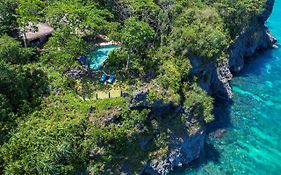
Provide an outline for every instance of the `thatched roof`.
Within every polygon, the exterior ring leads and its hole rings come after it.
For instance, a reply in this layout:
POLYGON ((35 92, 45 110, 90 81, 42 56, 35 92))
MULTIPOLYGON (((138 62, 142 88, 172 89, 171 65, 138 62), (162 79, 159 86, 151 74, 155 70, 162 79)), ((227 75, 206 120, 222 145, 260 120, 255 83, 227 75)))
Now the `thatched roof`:
POLYGON ((35 25, 37 29, 36 31, 30 31, 26 33, 26 38, 29 42, 30 41, 40 38, 44 36, 49 36, 47 35, 53 34, 51 33, 55 30, 53 28, 46 23, 39 23, 35 25))

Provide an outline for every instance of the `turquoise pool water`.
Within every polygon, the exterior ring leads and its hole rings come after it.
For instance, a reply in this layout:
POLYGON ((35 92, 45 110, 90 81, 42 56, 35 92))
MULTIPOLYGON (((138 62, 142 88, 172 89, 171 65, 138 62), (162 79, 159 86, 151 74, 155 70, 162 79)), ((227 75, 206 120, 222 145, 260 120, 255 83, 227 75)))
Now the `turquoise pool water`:
POLYGON ((96 50, 92 52, 90 52, 87 56, 87 58, 91 60, 90 63, 90 69, 94 70, 98 70, 101 66, 106 60, 111 51, 113 51, 115 49, 120 48, 120 46, 114 45, 109 45, 105 46, 101 46, 96 50))
MULTIPOLYGON (((216 110, 216 115, 220 118, 216 125, 217 128, 225 128, 229 131, 220 139, 215 139, 212 132, 208 137, 205 150, 197 161, 194 162, 186 168, 179 170, 173 174, 180 175, 194 174, 199 175, 239 175, 243 174, 248 175, 277 175, 281 174, 281 47, 279 44, 279 49, 270 50, 256 58, 246 66, 244 70, 237 77, 233 79, 232 83, 234 94, 233 105, 219 104, 216 110)), ((276 0, 274 11, 267 23, 267 25, 273 33, 276 38, 281 42, 281 0, 276 0)))

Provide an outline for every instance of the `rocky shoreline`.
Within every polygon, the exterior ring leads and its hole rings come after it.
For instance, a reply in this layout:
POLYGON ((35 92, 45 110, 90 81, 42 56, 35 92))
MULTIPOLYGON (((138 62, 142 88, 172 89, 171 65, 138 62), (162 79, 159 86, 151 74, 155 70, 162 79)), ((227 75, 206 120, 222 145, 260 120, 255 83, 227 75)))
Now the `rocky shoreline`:
POLYGON ((218 80, 221 82, 210 82, 210 90, 212 91, 209 93, 215 97, 224 97, 232 98, 232 91, 230 86, 228 82, 233 78, 233 74, 240 72, 243 68, 246 61, 261 52, 268 49, 274 48, 274 46, 277 41, 272 34, 265 25, 266 20, 269 18, 272 12, 274 4, 274 0, 267 0, 265 11, 254 20, 253 21, 250 28, 242 30, 239 36, 237 36, 236 41, 229 48, 229 57, 228 61, 224 61, 221 65, 218 66, 217 70, 218 80), (224 85, 218 90, 211 87, 216 84, 224 85))
MULTIPOLYGON (((190 58, 191 63, 193 67, 191 74, 201 78, 199 80, 199 85, 211 95, 217 99, 230 100, 233 94, 229 81, 233 78, 233 74, 237 73, 242 70, 246 61, 258 53, 267 49, 274 48, 276 40, 265 25, 265 21, 269 18, 273 9, 274 0, 267 0, 264 12, 255 19, 251 25, 251 28, 245 29, 237 37, 235 42, 228 48, 229 52, 229 59, 220 62, 219 65, 216 61, 205 65, 203 59, 198 57, 190 58)), ((159 161, 151 160, 144 166, 143 171, 139 174, 162 175, 168 175, 175 167, 179 167, 190 162, 199 157, 200 151, 204 148, 204 144, 206 132, 204 128, 198 128, 197 131, 189 135, 185 135, 181 137, 173 136, 173 133, 170 142, 168 155, 159 161)), ((182 110, 185 114, 188 121, 188 112, 182 110)), ((130 174, 129 172, 124 174, 130 174)))

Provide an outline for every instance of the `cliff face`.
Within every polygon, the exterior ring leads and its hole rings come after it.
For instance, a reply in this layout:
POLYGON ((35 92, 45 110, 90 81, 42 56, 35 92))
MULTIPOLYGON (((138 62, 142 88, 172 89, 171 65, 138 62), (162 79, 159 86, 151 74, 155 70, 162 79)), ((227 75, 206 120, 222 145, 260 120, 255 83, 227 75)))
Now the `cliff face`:
MULTIPOLYGON (((274 0, 268 0, 266 4, 265 11, 254 20, 253 21, 250 28, 244 29, 236 39, 234 43, 228 48, 229 52, 229 59, 221 62, 218 66, 216 61, 207 64, 202 58, 194 57, 190 59, 192 66, 191 74, 199 77, 199 85, 211 95, 220 99, 228 99, 232 97, 232 91, 229 82, 233 77, 232 73, 236 73, 242 70, 246 60, 259 52, 273 47, 276 41, 268 29, 264 24, 269 17, 272 11, 274 3, 274 0)), ((169 147, 169 152, 167 156, 161 160, 155 161, 151 160, 145 167, 142 173, 156 175, 158 174, 165 175, 172 171, 174 167, 186 164, 199 157, 200 152, 204 146, 205 134, 204 129, 200 128, 193 135, 187 135, 180 137, 172 137, 169 147)))
MULTIPOLYGON (((167 113, 173 113, 178 114, 172 120, 182 120, 181 116, 184 116, 184 122, 180 123, 180 131, 173 129, 173 125, 171 121, 169 128, 168 153, 160 158, 151 158, 143 168, 140 174, 161 175, 167 175, 172 171, 174 167, 178 167, 188 163, 195 159, 199 157, 200 151, 204 148, 205 130, 196 124, 199 122, 191 116, 191 108, 186 107, 174 104, 156 100, 152 103, 148 101, 148 96, 149 92, 153 89, 157 89, 157 85, 152 85, 148 84, 143 86, 137 90, 133 92, 133 97, 130 101, 130 107, 134 109, 151 109, 151 116, 157 115, 158 116, 167 117, 167 113), (193 128, 192 132, 188 131, 191 127, 193 128)), ((125 174, 132 174, 128 167, 125 174)), ((129 165, 130 161, 125 164, 129 165)), ((159 136, 156 134, 155 138, 159 136)))
POLYGON ((242 30, 240 34, 236 37, 235 41, 228 49, 229 55, 229 59, 226 61, 224 61, 218 65, 216 61, 204 65, 204 60, 197 57, 191 58, 191 63, 193 67, 191 74, 199 76, 199 82, 200 86, 204 89, 211 95, 217 98, 227 99, 232 97, 232 92, 230 87, 229 82, 233 77, 232 73, 236 73, 243 69, 245 62, 248 58, 253 57, 256 53, 273 47, 276 42, 276 40, 265 25, 265 22, 269 17, 272 11, 274 3, 274 0, 267 0, 264 12, 258 16, 252 22, 249 28, 242 30))
POLYGON ((186 164, 199 157, 199 155, 204 146, 204 143, 205 133, 203 129, 198 129, 196 132, 191 135, 184 135, 180 137, 178 136, 172 136, 170 140, 169 150, 169 154, 164 158, 160 160, 151 160, 145 167, 142 174, 159 175, 166 175, 170 173, 173 169, 175 167, 180 167, 184 164, 186 164))

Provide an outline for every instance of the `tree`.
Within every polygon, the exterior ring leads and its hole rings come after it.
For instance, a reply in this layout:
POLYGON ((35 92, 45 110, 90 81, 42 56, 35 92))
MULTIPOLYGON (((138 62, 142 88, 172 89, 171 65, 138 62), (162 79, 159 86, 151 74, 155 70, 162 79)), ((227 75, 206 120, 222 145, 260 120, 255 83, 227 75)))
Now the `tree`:
POLYGON ((159 73, 160 71, 159 81, 164 88, 164 89, 168 89, 170 88, 176 93, 178 93, 180 90, 183 80, 188 74, 191 68, 188 58, 181 58, 177 57, 175 58, 171 58, 168 60, 164 61, 160 68, 159 73))
POLYGON ((25 68, 16 66, 17 67, 11 67, 7 65, 3 65, 1 69, 0 76, 0 93, 5 94, 11 105, 13 111, 18 112, 23 114, 27 114, 31 110, 39 104, 43 95, 48 93, 48 89, 47 84, 48 86, 47 78, 45 74, 42 70, 26 67, 25 68))
POLYGON ((253 20, 258 16, 263 13, 265 6, 265 2, 267 1, 261 0, 238 0, 234 3, 230 1, 226 0, 216 0, 215 2, 212 0, 207 0, 206 3, 210 6, 212 6, 216 8, 221 15, 221 16, 224 20, 224 23, 232 39, 235 39, 240 33, 243 29, 244 28, 253 27, 250 25, 252 20, 253 20))
POLYGON ((6 33, 11 35, 15 35, 18 28, 16 14, 16 9, 18 5, 18 0, 1 0, 0 3, 0 36, 6 33))
MULTIPOLYGON (((5 94, 0 93, 0 145, 1 145, 5 142, 7 137, 8 137, 8 133, 10 129, 13 122, 12 123, 11 119, 14 119, 12 111, 12 108, 10 103, 5 94)), ((0 161, 1 163, 1 159, 0 161)), ((0 171, 1 173, 1 169, 0 171)))
POLYGON ((214 101, 212 97, 208 96, 206 92, 199 87, 196 83, 189 84, 185 83, 184 85, 183 83, 183 91, 185 99, 184 102, 184 106, 186 106, 190 107, 190 113, 191 117, 202 123, 208 123, 213 121, 214 120, 213 109, 213 105, 214 101))
MULTIPOLYGON (((170 152, 171 140, 176 136, 192 135, 192 131, 197 131, 213 120, 213 99, 197 85, 198 80, 210 80, 208 65, 218 63, 218 59, 226 58, 222 52, 226 55, 230 36, 233 40, 252 20, 256 20, 264 8, 265 0, 102 0, 0 0, 0 174, 122 174, 122 170, 129 169, 133 175, 144 171, 144 164, 150 161, 165 160, 170 152), (123 43, 122 48, 111 53, 106 64, 112 67, 109 72, 116 74, 118 81, 115 86, 100 84, 95 78, 83 77, 76 79, 64 76, 63 70, 79 65, 75 59, 82 54, 86 54, 93 45, 84 40, 94 37, 98 34, 104 34, 123 43), (40 53, 34 54, 32 49, 21 47, 21 43, 15 38, 8 37, 20 28, 24 33, 37 22, 51 22, 55 30, 40 53), (122 97, 91 101, 81 99, 77 97, 77 86, 87 89, 88 95, 93 96, 98 92, 118 88, 125 90, 122 97), (199 77, 195 76, 188 56, 211 58, 202 60, 203 70, 198 71, 199 77), (125 73, 119 70, 125 68, 132 71, 125 73), (128 79, 127 74, 137 77, 128 79), (164 107, 162 111, 154 109, 164 107)), ((191 62, 197 64, 196 60, 191 62)))
POLYGON ((21 43, 15 39, 6 35, 3 35, 0 39, 0 60, 2 60, 6 62, 6 63, 17 64, 22 64, 30 62, 34 55, 34 50, 31 48, 22 48, 21 43))
POLYGON ((44 8, 47 4, 47 2, 43 0, 19 0, 19 4, 17 9, 16 10, 16 11, 18 15, 17 21, 19 25, 20 29, 21 32, 23 36, 24 46, 27 47, 27 43, 26 32, 28 32, 32 27, 32 30, 37 30, 35 23, 37 23, 41 21, 44 21, 44 15, 45 13, 44 8))
MULTIPOLYGON (((22 65, 13 65, 7 64, 0 60, 0 146, 10 138, 13 133, 9 132, 17 127, 17 122, 21 119, 25 118, 28 114, 36 109, 41 102, 42 96, 47 94, 48 92, 46 77, 45 73, 40 70, 32 68, 23 68, 22 65)), ((0 154, 0 173, 2 162, 0 154)))
POLYGON ((76 35, 71 32, 71 29, 65 27, 60 30, 54 32, 52 36, 44 47, 46 51, 45 51, 41 57, 46 63, 53 65, 58 68, 62 68, 61 67, 65 68, 75 64, 76 60, 76 59, 79 55, 86 54, 87 48, 86 42, 84 41, 82 37, 76 35))
POLYGON ((228 38, 226 33, 224 29, 223 23, 221 18, 215 9, 206 7, 194 8, 190 8, 183 10, 183 12, 175 18, 170 36, 169 35, 170 44, 178 55, 186 54, 186 50, 189 57, 190 56, 200 56, 206 58, 213 58, 220 54, 221 51, 225 48, 228 43, 228 38))
POLYGON ((128 48, 128 56, 126 66, 126 70, 129 70, 131 54, 135 52, 141 53, 140 52, 145 50, 146 47, 147 49, 152 39, 154 38, 155 34, 154 30, 145 22, 140 21, 135 18, 130 18, 125 21, 124 27, 121 32, 122 33, 121 38, 122 43, 128 48))
POLYGON ((62 97, 53 97, 49 103, 43 103, 41 110, 33 113, 24 121, 19 121, 20 124, 11 137, 0 149, 0 153, 5 166, 5 174, 73 174, 75 170, 80 170, 86 161, 88 151, 83 153, 79 144, 83 139, 82 133, 86 119, 86 115, 85 115, 87 108, 81 106, 78 100, 74 98, 62 97))
POLYGON ((72 1, 64 0, 59 0, 61 1, 56 1, 49 6, 48 6, 46 10, 47 14, 46 16, 49 21, 53 24, 55 28, 59 28, 60 29, 66 27, 70 28, 72 33, 82 36, 100 33, 108 29, 111 25, 110 21, 113 17, 109 11, 97 8, 95 4, 85 4, 81 1, 77 0, 72 1))

